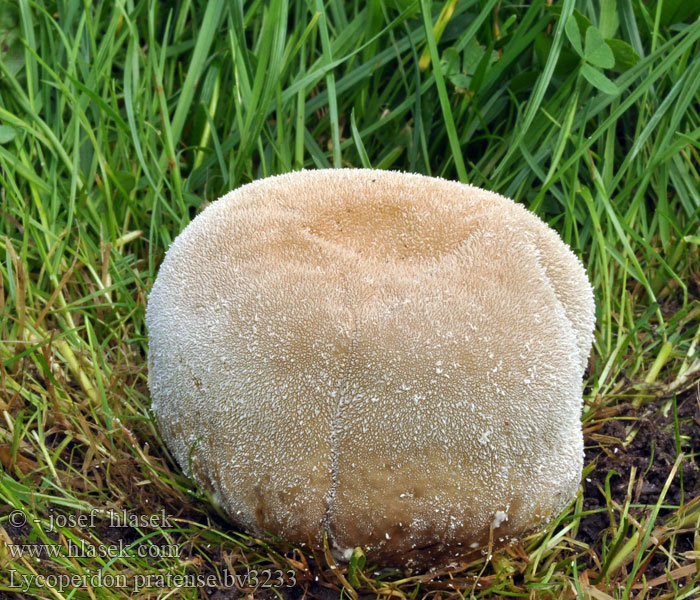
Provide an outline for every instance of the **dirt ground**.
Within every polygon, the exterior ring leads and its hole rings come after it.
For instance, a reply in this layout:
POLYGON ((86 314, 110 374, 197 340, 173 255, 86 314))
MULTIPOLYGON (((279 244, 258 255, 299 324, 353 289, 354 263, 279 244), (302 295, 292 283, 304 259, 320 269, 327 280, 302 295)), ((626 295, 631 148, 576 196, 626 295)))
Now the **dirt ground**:
MULTIPOLYGON (((673 468, 679 450, 686 455, 668 489, 657 521, 660 525, 674 511, 673 507, 684 505, 700 494, 700 471, 698 467, 700 448, 700 398, 698 390, 691 390, 676 399, 676 415, 672 404, 665 415, 659 405, 653 404, 636 409, 630 404, 617 405, 614 415, 604 421, 596 431, 586 436, 586 466, 593 462, 596 468, 584 479, 584 510, 591 511, 606 507, 605 489, 608 476, 610 498, 622 508, 628 499, 630 475, 634 466, 636 470, 630 496, 630 514, 637 519, 649 513, 656 504, 673 468)), ((602 544, 610 526, 609 514, 604 510, 583 517, 577 538, 589 544, 600 557, 602 544)), ((648 580, 664 573, 669 561, 662 552, 656 552, 645 572, 648 580)), ((693 531, 676 536, 676 552, 693 551, 693 531)), ((594 567, 592 556, 588 565, 594 567)))

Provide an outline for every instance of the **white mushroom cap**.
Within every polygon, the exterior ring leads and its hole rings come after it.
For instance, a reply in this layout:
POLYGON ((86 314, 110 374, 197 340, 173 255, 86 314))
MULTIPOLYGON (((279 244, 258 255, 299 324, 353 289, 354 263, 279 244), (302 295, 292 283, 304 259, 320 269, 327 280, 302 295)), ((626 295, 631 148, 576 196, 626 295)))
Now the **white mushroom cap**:
POLYGON ((540 527, 557 514, 575 494, 582 471, 581 390, 594 327, 594 296, 581 263, 553 230, 525 208, 503 197, 474 187, 420 175, 370 170, 321 170, 297 172, 258 181, 237 189, 206 208, 172 243, 150 294, 147 312, 149 335, 149 380, 154 412, 165 440, 182 468, 215 496, 238 525, 257 535, 269 532, 292 542, 322 544, 324 529, 339 559, 355 546, 365 546, 373 563, 420 566, 448 560, 494 538, 508 540, 540 527))

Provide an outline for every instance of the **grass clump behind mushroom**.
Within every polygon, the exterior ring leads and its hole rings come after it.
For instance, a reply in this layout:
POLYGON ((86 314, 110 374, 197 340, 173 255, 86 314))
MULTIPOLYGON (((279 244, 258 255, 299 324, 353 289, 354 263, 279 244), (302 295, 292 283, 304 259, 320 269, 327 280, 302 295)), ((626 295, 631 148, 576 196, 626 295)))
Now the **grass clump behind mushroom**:
POLYGON ((282 571, 286 586, 256 592, 287 597, 337 595, 407 597, 696 597, 700 587, 697 571, 699 315, 698 87, 700 83, 700 23, 692 3, 573 3, 380 2, 363 4, 286 2, 238 4, 192 1, 171 5, 149 0, 86 4, 70 1, 0 3, 0 464, 0 593, 11 598, 67 597, 48 576, 125 575, 127 587, 93 584, 76 589, 72 598, 180 597, 233 597, 222 576, 235 572, 245 590, 247 569, 282 571), (550 223, 583 260, 598 298, 596 337, 585 390, 584 431, 587 455, 580 497, 543 533, 493 556, 440 573, 376 572, 358 553, 348 566, 335 566, 332 555, 260 541, 234 531, 176 466, 152 425, 146 388, 144 306, 157 269, 170 242, 207 202, 246 182, 296 169, 334 166, 389 168, 459 179, 516 199, 550 223), (71 543, 130 546, 135 552, 117 558, 17 555, 17 543, 67 547, 71 543), (51 518, 123 508, 134 514, 167 514, 155 527, 111 527, 103 512, 95 513, 94 526, 64 524, 49 532, 51 518), (179 588, 167 575, 213 575, 214 584, 179 588), (603 61, 592 45, 601 38, 614 54, 613 67, 588 64, 603 61), (590 82, 594 69, 617 87, 604 92, 590 82), (148 556, 147 549, 172 547, 178 556, 148 556), (27 516, 26 524, 9 520, 17 509, 27 516), (574 20, 580 36, 581 56, 574 44, 574 20))

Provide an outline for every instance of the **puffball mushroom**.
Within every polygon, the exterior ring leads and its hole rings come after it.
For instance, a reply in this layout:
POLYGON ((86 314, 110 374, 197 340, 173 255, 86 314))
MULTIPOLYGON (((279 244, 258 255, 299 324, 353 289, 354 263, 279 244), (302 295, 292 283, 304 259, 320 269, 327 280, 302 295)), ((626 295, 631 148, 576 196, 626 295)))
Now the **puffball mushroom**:
POLYGON ((200 213, 172 243, 149 297, 146 319, 149 333, 149 385, 156 417, 164 439, 184 471, 209 492, 239 526, 257 536, 269 533, 294 543, 322 546, 325 533, 336 559, 347 559, 356 545, 364 548, 371 564, 417 567, 436 566, 540 528, 561 511, 577 491, 583 464, 581 413, 582 377, 593 340, 594 298, 582 264, 554 231, 527 209, 504 197, 468 185, 412 174, 362 169, 302 171, 259 180, 229 193, 200 213))

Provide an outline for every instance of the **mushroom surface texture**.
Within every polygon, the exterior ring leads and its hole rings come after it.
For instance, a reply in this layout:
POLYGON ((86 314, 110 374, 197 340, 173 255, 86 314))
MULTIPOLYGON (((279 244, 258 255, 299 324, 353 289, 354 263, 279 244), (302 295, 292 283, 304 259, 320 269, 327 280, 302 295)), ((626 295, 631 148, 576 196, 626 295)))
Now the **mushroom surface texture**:
POLYGON ((149 297, 146 317, 149 334, 149 382, 153 410, 164 439, 180 466, 244 529, 257 536, 271 534, 297 544, 323 545, 324 531, 336 560, 347 560, 355 546, 364 547, 370 564, 419 568, 442 566, 493 544, 503 544, 543 527, 576 495, 583 467, 582 380, 592 343, 595 317, 593 293, 582 264, 554 230, 518 203, 476 187, 420 175, 364 169, 299 171, 246 184, 206 207, 171 244, 149 297))

